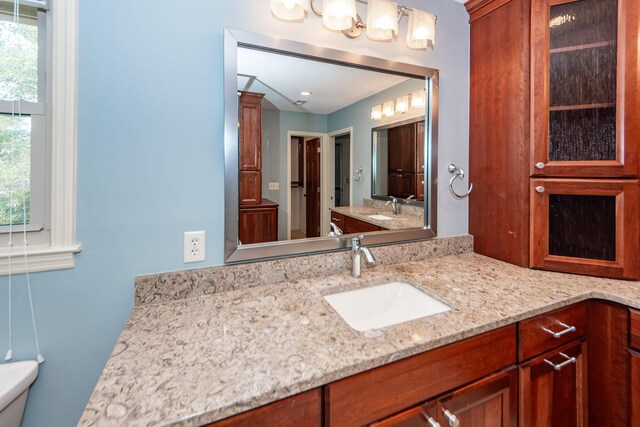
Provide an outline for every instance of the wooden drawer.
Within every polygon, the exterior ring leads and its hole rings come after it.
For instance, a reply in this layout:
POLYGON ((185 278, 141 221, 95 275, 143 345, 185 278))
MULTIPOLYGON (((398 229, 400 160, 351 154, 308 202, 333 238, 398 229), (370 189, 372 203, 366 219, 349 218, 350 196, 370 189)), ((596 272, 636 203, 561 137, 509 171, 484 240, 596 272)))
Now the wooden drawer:
POLYGON ((252 427, 256 426, 269 427, 281 427, 320 426, 321 420, 321 396, 320 389, 317 388, 258 408, 205 426, 206 427, 252 427))
POLYGON ((345 223, 345 216, 341 214, 331 211, 330 220, 332 222, 337 226, 344 231, 345 223))
POLYGON ((640 311, 633 309, 629 309, 630 317, 630 344, 629 342, 630 347, 636 350, 640 351, 640 311))
POLYGON ((325 386, 325 422, 333 427, 342 426, 361 426, 386 417, 480 378, 515 363, 516 355, 516 335, 515 324, 445 346, 338 381, 325 386))
POLYGON ((519 347, 518 356, 520 361, 523 361, 585 335, 587 331, 587 312, 586 303, 579 303, 574 305, 519 322, 518 327, 519 347))
POLYGON ((357 233, 373 231, 379 231, 380 227, 357 219, 347 216, 345 218, 345 233, 357 233))

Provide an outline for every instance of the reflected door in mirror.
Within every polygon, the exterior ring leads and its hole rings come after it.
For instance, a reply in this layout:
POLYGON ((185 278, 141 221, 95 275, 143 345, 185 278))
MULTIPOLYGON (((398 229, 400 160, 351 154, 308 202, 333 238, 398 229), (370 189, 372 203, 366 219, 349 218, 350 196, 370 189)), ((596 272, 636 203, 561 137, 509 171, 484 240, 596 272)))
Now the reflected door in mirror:
POLYGON ((306 217, 307 237, 320 237, 320 138, 315 138, 310 140, 306 141, 306 188, 306 217))

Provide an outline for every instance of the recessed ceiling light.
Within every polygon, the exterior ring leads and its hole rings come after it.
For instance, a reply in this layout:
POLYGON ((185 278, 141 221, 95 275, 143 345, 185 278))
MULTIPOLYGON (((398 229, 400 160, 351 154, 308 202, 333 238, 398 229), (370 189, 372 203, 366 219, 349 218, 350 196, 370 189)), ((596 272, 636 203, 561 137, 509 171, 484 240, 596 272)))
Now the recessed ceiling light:
POLYGON ((300 95, 305 96, 310 96, 311 94, 311 92, 309 91, 302 91, 301 90, 300 95))

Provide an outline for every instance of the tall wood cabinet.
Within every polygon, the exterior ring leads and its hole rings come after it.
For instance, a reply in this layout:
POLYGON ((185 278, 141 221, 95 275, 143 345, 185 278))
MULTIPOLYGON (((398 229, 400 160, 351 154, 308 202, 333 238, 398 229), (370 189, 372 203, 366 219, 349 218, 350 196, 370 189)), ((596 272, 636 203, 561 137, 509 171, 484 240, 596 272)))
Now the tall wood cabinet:
POLYGON ((476 252, 522 266, 583 274, 632 279, 640 278, 640 185, 637 179, 640 169, 640 147, 638 34, 640 25, 640 0, 471 0, 466 3, 471 25, 470 173, 474 176, 475 189, 470 198, 470 233, 474 235, 476 252))
POLYGON ((241 92, 239 96, 239 223, 239 239, 242 244, 260 243, 277 240, 278 204, 262 197, 262 113, 261 102, 264 94, 248 92, 241 92))

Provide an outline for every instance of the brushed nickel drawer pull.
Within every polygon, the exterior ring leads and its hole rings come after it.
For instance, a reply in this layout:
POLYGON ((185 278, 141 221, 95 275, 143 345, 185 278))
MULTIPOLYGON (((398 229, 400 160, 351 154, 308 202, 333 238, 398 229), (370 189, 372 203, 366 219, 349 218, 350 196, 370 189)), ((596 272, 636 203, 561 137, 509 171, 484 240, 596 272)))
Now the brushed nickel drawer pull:
POLYGON ((459 419, 447 409, 443 409, 443 413, 450 427, 459 427, 460 423, 459 419))
POLYGON ((553 332, 552 330, 543 327, 542 329, 557 339, 568 333, 577 331, 575 326, 570 326, 561 322, 558 322, 559 325, 565 328, 565 329, 559 332, 553 332))
POLYGON ((433 418, 426 413, 427 412, 422 411, 421 414, 422 416, 428 424, 429 427, 441 427, 441 425, 433 418))
POLYGON ((555 364, 552 362, 546 359, 544 359, 545 362, 552 367, 553 367, 554 370, 559 371, 566 366, 570 364, 575 364, 577 361, 575 357, 570 357, 567 355, 563 353, 558 354, 566 359, 565 361, 560 363, 561 364, 555 364))

